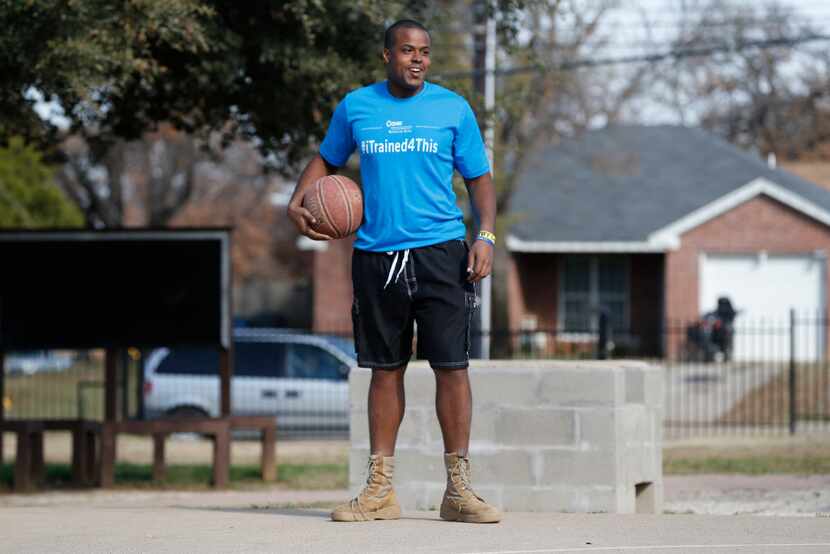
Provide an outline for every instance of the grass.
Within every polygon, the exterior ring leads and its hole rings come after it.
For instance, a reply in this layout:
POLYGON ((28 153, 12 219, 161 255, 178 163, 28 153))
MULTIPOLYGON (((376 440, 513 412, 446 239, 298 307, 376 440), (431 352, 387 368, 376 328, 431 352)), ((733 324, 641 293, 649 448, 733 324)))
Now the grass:
MULTIPOLYGON (((167 469, 167 479, 159 483, 152 479, 152 468, 151 464, 117 463, 115 470, 116 488, 129 488, 206 490, 210 489, 211 466, 207 464, 170 465, 167 469)), ((313 490, 346 488, 348 484, 348 464, 278 464, 277 483, 287 489, 313 490)), ((233 465, 230 469, 230 480, 231 488, 250 488, 264 485, 260 478, 259 466, 233 465)), ((60 489, 71 488, 71 469, 68 464, 50 463, 46 465, 46 482, 43 488, 60 489)), ((4 463, 0 468, 0 491, 10 491, 12 485, 13 465, 4 463)))
POLYGON ((663 467, 665 475, 720 474, 734 474, 755 475, 778 474, 812 475, 821 474, 830 474, 830 457, 824 458, 806 458, 794 459, 790 457, 762 457, 731 458, 716 457, 700 459, 679 459, 664 461, 663 467))
POLYGON ((103 388, 98 386, 78 385, 83 382, 103 382, 103 370, 92 364, 78 364, 65 371, 37 373, 33 375, 6 375, 5 392, 10 405, 5 414, 7 418, 71 418, 80 416, 79 411, 83 409, 86 419, 100 419, 103 415, 103 388))
POLYGON ((740 474, 751 475, 774 474, 807 475, 823 475, 830 474, 830 443, 825 440, 803 438, 794 440, 772 440, 764 442, 736 442, 717 445, 695 445, 668 447, 663 449, 663 469, 665 475, 714 474, 740 474))

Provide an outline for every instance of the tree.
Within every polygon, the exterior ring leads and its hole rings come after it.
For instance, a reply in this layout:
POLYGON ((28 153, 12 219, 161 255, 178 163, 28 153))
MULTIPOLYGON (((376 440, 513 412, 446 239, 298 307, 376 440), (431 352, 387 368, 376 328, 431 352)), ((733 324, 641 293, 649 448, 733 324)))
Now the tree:
POLYGON ((515 178, 528 156, 539 141, 555 141, 578 134, 592 127, 622 121, 627 106, 642 90, 643 84, 652 71, 648 64, 622 67, 580 67, 579 62, 600 56, 613 31, 602 26, 609 13, 619 5, 615 0, 604 0, 588 3, 577 0, 534 0, 523 7, 518 24, 528 32, 521 38, 505 44, 499 63, 504 72, 497 87, 496 140, 495 146, 497 173, 498 206, 500 214, 506 211, 515 178))
POLYGON ((680 16, 681 26, 672 48, 678 52, 702 52, 665 62, 658 99, 674 109, 684 123, 701 125, 739 146, 764 154, 773 153, 783 157, 796 158, 830 139, 830 57, 827 53, 827 41, 811 21, 799 17, 797 11, 776 1, 763 4, 738 3, 725 0, 708 0, 685 3, 686 9, 680 16))
POLYGON ((73 134, 82 136, 98 160, 116 138, 134 140, 163 120, 185 131, 205 137, 212 131, 223 131, 227 141, 240 137, 256 140, 272 165, 289 171, 305 154, 310 141, 320 138, 336 101, 346 91, 371 79, 378 66, 379 42, 385 19, 402 10, 402 4, 378 0, 310 2, 306 0, 239 2, 216 0, 151 0, 119 2, 104 0, 0 0, 0 111, 11 116, 0 126, 0 138, 22 133, 54 146, 59 129, 33 113, 35 92, 58 102, 73 134))
POLYGON ((0 147, 0 227, 11 228, 70 227, 77 227, 83 225, 83 218, 79 211, 64 197, 53 181, 54 170, 43 162, 41 154, 31 145, 26 145, 20 137, 12 137, 7 147, 0 147))

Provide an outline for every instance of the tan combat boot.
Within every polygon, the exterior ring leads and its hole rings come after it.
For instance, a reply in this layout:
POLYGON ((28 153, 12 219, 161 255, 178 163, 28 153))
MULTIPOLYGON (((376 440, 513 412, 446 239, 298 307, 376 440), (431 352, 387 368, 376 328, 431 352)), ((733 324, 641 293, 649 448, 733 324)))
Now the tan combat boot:
POLYGON ((472 523, 495 523, 501 520, 501 514, 498 509, 488 504, 472 490, 470 483, 471 479, 469 458, 460 456, 455 453, 445 453, 444 458, 447 474, 447 485, 440 511, 440 517, 445 520, 472 523))
POLYGON ((366 484, 357 496, 347 503, 337 506, 331 515, 333 521, 370 521, 378 519, 400 519, 401 511, 391 482, 394 469, 394 457, 386 457, 374 454, 370 456, 368 464, 368 475, 366 484))

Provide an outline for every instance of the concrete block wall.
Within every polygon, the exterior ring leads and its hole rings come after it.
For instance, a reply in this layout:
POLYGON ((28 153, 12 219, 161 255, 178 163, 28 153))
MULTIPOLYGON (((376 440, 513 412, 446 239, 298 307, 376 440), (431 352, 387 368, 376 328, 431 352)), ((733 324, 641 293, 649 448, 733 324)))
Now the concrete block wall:
MULTIPOLYGON (((662 441, 663 383, 661 370, 641 362, 543 361, 473 361, 470 372, 474 401, 470 454, 474 489, 487 500, 507 511, 557 511, 572 512, 659 513, 662 508, 662 441)), ((406 410, 396 449, 395 488, 404 509, 430 510, 439 508, 444 489, 443 444, 434 408, 436 379, 426 363, 418 362, 409 365, 406 377, 406 410)), ((370 370, 359 369, 351 372, 351 427, 350 482, 353 493, 364 484, 369 448, 367 402, 370 370)))

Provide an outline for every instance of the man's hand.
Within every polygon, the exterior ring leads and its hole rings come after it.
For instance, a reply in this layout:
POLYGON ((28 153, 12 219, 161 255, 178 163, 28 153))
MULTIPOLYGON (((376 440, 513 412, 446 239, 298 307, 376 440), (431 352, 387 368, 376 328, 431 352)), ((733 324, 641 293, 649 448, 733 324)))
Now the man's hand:
POLYGON ((468 255, 468 268, 467 270, 469 282, 477 282, 486 277, 491 273, 493 262, 494 247, 485 241, 475 239, 468 255))
POLYGON ((333 238, 314 230, 312 226, 316 223, 315 219, 309 210, 302 206, 302 197, 297 197, 290 200, 287 210, 288 216, 294 223, 301 234, 313 240, 330 240, 333 238))

